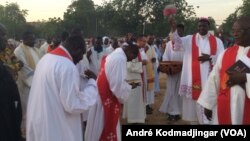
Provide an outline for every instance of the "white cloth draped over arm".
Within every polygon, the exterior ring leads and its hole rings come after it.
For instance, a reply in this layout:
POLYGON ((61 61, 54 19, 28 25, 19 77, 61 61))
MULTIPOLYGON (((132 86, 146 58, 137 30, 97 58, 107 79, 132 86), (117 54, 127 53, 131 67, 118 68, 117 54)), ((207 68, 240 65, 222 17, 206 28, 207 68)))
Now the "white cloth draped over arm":
POLYGON ((217 98, 219 89, 220 77, 220 69, 221 65, 222 57, 224 53, 221 53, 218 58, 218 59, 209 76, 207 81, 206 82, 204 89, 203 89, 199 98, 197 102, 204 107, 211 110, 217 105, 217 98))
POLYGON ((183 44, 182 39, 183 41, 182 37, 179 36, 177 32, 177 30, 175 30, 171 35, 172 37, 171 38, 174 43, 174 45, 173 49, 176 51, 182 51, 183 49, 183 44))
MULTIPOLYGON (((126 63, 126 58, 123 59, 125 60, 118 58, 120 59, 113 57, 107 57, 105 68, 106 75, 109 83, 110 88, 113 93, 118 99, 120 103, 124 103, 127 100, 130 93, 131 87, 126 81, 127 69, 126 63)), ((117 55, 116 57, 118 57, 117 55)))
POLYGON ((170 50, 172 46, 171 43, 173 42, 169 41, 166 45, 166 46, 163 56, 163 61, 170 61, 170 58, 171 50, 170 50))
POLYGON ((33 70, 25 64, 24 65, 18 74, 18 76, 19 74, 21 79, 25 84, 26 85, 29 87, 31 87, 32 82, 34 73, 34 70, 33 70))
POLYGON ((67 112, 72 113, 81 113, 84 111, 82 110, 87 110, 96 103, 97 97, 97 92, 96 81, 92 79, 89 79, 87 84, 84 90, 82 91, 80 91, 80 76, 78 71, 76 67, 72 68, 74 69, 68 67, 66 68, 60 68, 59 66, 59 70, 56 71, 62 71, 64 72, 60 73, 60 76, 56 76, 59 78, 60 95, 59 95, 64 108, 67 112), (67 83, 66 85, 64 84, 67 83))
POLYGON ((135 60, 133 60, 129 62, 127 62, 127 68, 129 72, 140 73, 142 73, 143 69, 142 71, 142 62, 140 62, 134 59, 135 60))
POLYGON ((127 75, 126 79, 129 80, 141 80, 141 75, 143 71, 142 64, 142 62, 139 62, 137 58, 129 62, 127 62, 127 68, 128 72, 127 70, 127 75))
MULTIPOLYGON (((20 71, 18 72, 19 78, 23 81, 26 86, 31 87, 31 85, 34 73, 34 70, 30 68, 27 64, 26 60, 25 55, 20 47, 17 47, 14 52, 14 53, 18 60, 20 60, 24 65, 20 71)), ((36 63, 37 61, 38 63, 39 58, 34 56, 37 56, 33 54, 32 55, 32 57, 36 59, 34 59, 36 63)), ((34 52, 30 52, 32 53, 34 52)))

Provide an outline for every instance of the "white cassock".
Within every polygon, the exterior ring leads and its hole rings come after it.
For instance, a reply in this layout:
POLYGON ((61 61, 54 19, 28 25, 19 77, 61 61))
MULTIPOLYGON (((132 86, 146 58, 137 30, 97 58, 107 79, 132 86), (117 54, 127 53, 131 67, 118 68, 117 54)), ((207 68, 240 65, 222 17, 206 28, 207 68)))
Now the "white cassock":
POLYGON ((156 63, 154 63, 154 77, 155 75, 154 84, 154 92, 158 92, 156 93, 160 92, 159 77, 158 66, 159 68, 159 62, 161 58, 161 56, 162 56, 160 51, 158 47, 155 45, 153 45, 154 49, 155 49, 156 63))
POLYGON ((42 44, 40 48, 39 48, 41 56, 45 55, 47 53, 49 45, 47 42, 44 42, 44 44, 42 44))
POLYGON ((114 47, 113 49, 112 45, 111 45, 107 47, 106 50, 106 54, 109 54, 113 52, 114 51, 114 47))
MULTIPOLYGON (((164 99, 160 107, 159 111, 165 113, 167 113, 171 115, 181 115, 182 111, 182 100, 180 95, 179 94, 179 89, 180 83, 181 71, 180 73, 172 75, 168 75, 167 77, 166 88, 164 99)), ((183 61, 183 51, 175 51, 173 50, 172 41, 169 41, 166 46, 165 51, 163 55, 163 61, 183 61)))
MULTIPOLYGON (((156 58, 155 48, 152 46, 148 45, 148 49, 147 52, 145 52, 147 56, 148 60, 147 64, 150 61, 152 64, 152 66, 153 74, 155 74, 155 67, 157 67, 157 63, 156 65, 157 62, 155 62, 153 63, 151 62, 152 58, 156 58)), ((147 88, 149 84, 147 81, 146 86, 146 105, 149 105, 154 104, 155 99, 154 88, 154 81, 153 84, 153 88, 152 90, 148 90, 147 88)), ((148 80, 148 76, 147 74, 148 74, 147 69, 146 71, 144 71, 147 72, 147 73, 145 73, 146 74, 146 78, 145 80, 148 80)))
MULTIPOLYGON (((147 105, 147 78, 146 69, 146 65, 143 65, 142 67, 143 69, 143 73, 144 71, 143 75, 143 79, 144 83, 143 82, 144 87, 143 88, 145 93, 144 100, 144 102, 145 100, 147 105)), ((144 48, 140 48, 139 52, 140 50, 141 59, 144 60, 148 61, 148 57, 146 53, 145 52, 144 48)))
MULTIPOLYGON (((26 116, 27 106, 30 89, 31 86, 34 73, 35 70, 30 67, 22 46, 24 46, 25 45, 21 44, 14 50, 14 53, 18 60, 20 60, 24 65, 20 71, 18 73, 18 77, 17 84, 20 96, 22 109, 22 117, 23 115, 22 122, 22 128, 25 128, 26 126, 26 116)), ((30 47, 26 46, 27 51, 29 52, 31 57, 30 59, 33 59, 34 63, 35 64, 37 64, 39 62, 40 56, 39 51, 38 49, 34 47, 30 47)))
POLYGON ((127 122, 130 123, 144 123, 146 118, 145 105, 143 89, 144 88, 142 78, 142 73, 143 71, 142 66, 142 62, 139 62, 138 58, 135 59, 127 63, 127 80, 137 80, 140 82, 141 86, 137 86, 137 87, 131 90, 130 95, 127 101, 124 103, 123 108, 123 118, 127 118, 127 122))
MULTIPOLYGON (((130 94, 131 86, 126 82, 127 68, 126 64, 127 62, 127 58, 122 48, 118 48, 113 52, 109 55, 108 55, 106 59, 105 70, 107 78, 110 88, 112 92, 116 97, 119 101, 120 103, 124 103, 128 98, 130 94)), ((104 127, 104 111, 100 97, 99 97, 96 105, 89 110, 89 114, 88 119, 85 135, 85 141, 99 141, 102 132, 104 127)), ((118 121, 117 127, 117 131, 118 141, 121 141, 121 136, 120 121, 118 121)))
MULTIPOLYGON (((83 91, 86 87, 88 83, 89 80, 84 73, 85 71, 89 69, 89 62, 86 56, 86 53, 85 55, 84 53, 83 58, 76 66, 80 74, 80 90, 83 91)), ((82 120, 85 121, 87 120, 88 114, 88 110, 86 110, 86 112, 85 110, 83 114, 82 112, 82 120)))
POLYGON ((97 75, 98 75, 100 67, 101 60, 104 55, 107 55, 107 53, 105 48, 103 48, 103 51, 98 53, 98 52, 94 50, 94 47, 91 47, 90 49, 92 53, 90 56, 90 60, 91 60, 89 63, 90 70, 92 71, 97 75))
MULTIPOLYGON (((183 46, 184 52, 183 61, 183 65, 181 77, 180 87, 179 94, 184 97, 183 98, 183 104, 182 119, 188 121, 199 121, 199 123, 204 124, 202 123, 208 124, 208 120, 205 117, 203 113, 204 109, 194 100, 192 98, 192 73, 191 69, 192 63, 192 39, 193 35, 187 35, 189 36, 181 37, 181 41, 183 46)), ((208 38, 209 36, 209 32, 206 36, 202 36, 198 33, 197 32, 195 39, 196 37, 196 44, 199 48, 199 55, 200 57, 202 53, 209 54, 210 54, 210 46, 208 38)), ((200 64, 201 80, 201 84, 202 88, 203 88, 210 72, 210 65, 209 60, 205 62, 200 64)), ((216 37, 217 49, 215 56, 211 56, 212 60, 212 64, 215 64, 216 61, 218 56, 224 49, 223 43, 220 39, 216 37)), ((173 48, 177 51, 179 49, 173 48)))
MULTIPOLYGON (((49 53, 44 56, 40 61, 37 66, 34 76, 29 99, 28 103, 27 120, 27 141, 82 141, 83 137, 82 135, 81 118, 80 114, 88 109, 96 103, 97 97, 97 92, 96 81, 93 79, 89 79, 84 90, 80 92, 80 76, 78 71, 76 67, 71 60, 65 57, 54 55, 49 53)), ((70 54, 63 48, 67 52, 68 56, 70 54)))
MULTIPOLYGON (((217 98, 219 89, 220 81, 220 72, 222 61, 222 57, 223 59, 224 51, 219 57, 212 71, 209 76, 205 86, 197 102, 203 106, 204 107, 211 110, 215 109, 215 112, 213 112, 212 120, 212 124, 218 124, 217 109, 217 98)), ((242 121, 243 117, 245 100, 246 96, 250 99, 250 75, 248 72, 247 77, 247 81, 245 85, 246 87, 246 92, 238 85, 234 85, 234 86, 230 88, 230 95, 231 101, 230 99, 231 113, 231 121, 233 125, 239 125, 243 123, 242 121)), ((245 55, 249 52, 250 47, 239 47, 236 58, 236 60, 242 60, 246 65, 250 67, 250 59, 245 55)))

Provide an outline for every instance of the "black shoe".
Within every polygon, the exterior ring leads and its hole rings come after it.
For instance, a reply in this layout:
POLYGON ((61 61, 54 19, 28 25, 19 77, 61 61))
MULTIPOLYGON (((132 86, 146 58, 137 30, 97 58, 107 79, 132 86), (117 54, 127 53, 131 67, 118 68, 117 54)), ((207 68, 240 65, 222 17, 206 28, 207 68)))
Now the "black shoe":
POLYGON ((170 115, 170 113, 167 119, 167 120, 172 121, 177 121, 181 119, 180 115, 170 115))
POLYGON ((149 106, 148 106, 151 111, 153 111, 153 108, 149 106))
POLYGON ((180 115, 174 115, 174 120, 177 121, 181 119, 180 115))
POLYGON ((151 107, 147 106, 146 107, 146 114, 152 114, 153 112, 153 110, 149 108, 151 107))
POLYGON ((170 113, 167 118, 168 121, 174 121, 174 115, 170 115, 170 113))

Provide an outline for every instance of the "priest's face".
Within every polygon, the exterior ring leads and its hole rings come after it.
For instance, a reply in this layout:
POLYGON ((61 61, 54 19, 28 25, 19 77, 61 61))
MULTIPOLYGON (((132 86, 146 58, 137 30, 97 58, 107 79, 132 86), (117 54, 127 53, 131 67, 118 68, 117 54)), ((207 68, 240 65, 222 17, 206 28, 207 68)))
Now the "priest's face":
POLYGON ((83 48, 79 48, 79 49, 75 51, 71 54, 73 59, 74 64, 77 64, 81 59, 82 61, 83 55, 85 53, 85 49, 83 48))
POLYGON ((34 34, 30 34, 26 36, 28 37, 27 38, 23 40, 23 43, 28 46, 30 47, 34 47, 35 41, 35 35, 34 34))
POLYGON ((250 44, 249 38, 250 36, 250 27, 247 23, 247 25, 244 24, 239 22, 235 22, 232 28, 232 33, 235 39, 235 43, 238 45, 245 46, 249 46, 250 44))
POLYGON ((147 42, 147 41, 146 37, 141 37, 143 38, 138 39, 137 44, 139 48, 141 48, 145 46, 147 42))
POLYGON ((204 21, 200 21, 198 24, 198 30, 199 34, 203 36, 207 34, 209 29, 209 27, 208 22, 204 21))

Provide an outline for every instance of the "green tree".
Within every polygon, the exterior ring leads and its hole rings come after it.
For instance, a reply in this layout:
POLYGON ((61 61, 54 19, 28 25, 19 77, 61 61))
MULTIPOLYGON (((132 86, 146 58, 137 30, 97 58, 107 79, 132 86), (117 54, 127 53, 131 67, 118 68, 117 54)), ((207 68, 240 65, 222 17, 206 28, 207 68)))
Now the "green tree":
POLYGON ((248 0, 243 0, 243 5, 238 9, 240 9, 240 13, 239 16, 250 16, 250 1, 248 0))
POLYGON ((96 24, 96 20, 95 9, 94 4, 92 0, 73 0, 71 4, 71 5, 68 6, 67 12, 64 13, 64 17, 63 26, 67 29, 69 30, 75 27, 79 27, 79 28, 83 29, 85 37, 86 36, 93 35, 94 30, 95 32, 96 24))
POLYGON ((26 18, 28 10, 20 10, 19 5, 18 5, 15 3, 6 3, 6 6, 0 5, 0 21, 4 24, 5 24, 8 30, 8 36, 10 37, 19 39, 24 30, 26 30, 26 21, 25 16, 26 18))
MULTIPOLYGON (((173 2, 171 1, 173 0, 125 0, 127 1, 121 0, 113 0, 110 5, 108 4, 104 5, 103 11, 101 12, 105 13, 108 9, 112 9, 112 14, 113 12, 112 18, 109 18, 110 22, 105 22, 105 24, 112 24, 106 27, 111 27, 117 31, 121 35, 123 35, 128 32, 133 32, 139 34, 146 33, 144 34, 150 33, 157 34, 155 35, 162 36, 166 36, 169 29, 167 22, 167 21, 164 17, 162 12, 165 6, 173 2), (114 14, 117 13, 119 14, 114 14)), ((178 9, 177 16, 176 15, 177 20, 183 22, 188 21, 191 17, 195 16, 194 10, 192 6, 188 5, 186 1, 184 0, 175 0, 174 3, 178 9)), ((111 30, 113 29, 106 28, 106 29, 111 30)))
POLYGON ((42 37, 46 37, 44 38, 50 37, 56 35, 60 35, 63 29, 64 29, 63 25, 63 21, 59 18, 57 17, 53 17, 55 18, 49 18, 49 20, 47 21, 43 21, 37 24, 38 25, 37 27, 39 30, 41 38, 42 37))
POLYGON ((240 7, 236 8, 234 12, 228 16, 221 26, 222 30, 223 28, 224 33, 230 35, 228 36, 232 36, 231 33, 231 31, 233 24, 237 19, 238 18, 241 16, 250 16, 250 1, 248 0, 243 0, 243 4, 240 7))

